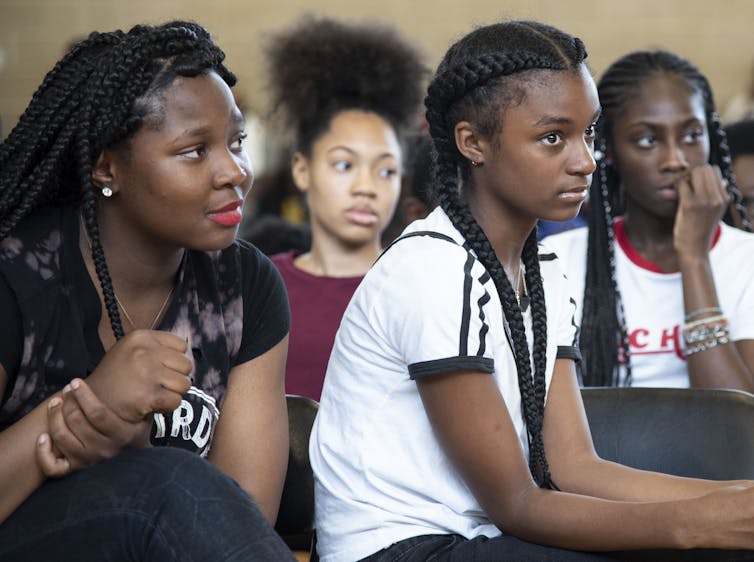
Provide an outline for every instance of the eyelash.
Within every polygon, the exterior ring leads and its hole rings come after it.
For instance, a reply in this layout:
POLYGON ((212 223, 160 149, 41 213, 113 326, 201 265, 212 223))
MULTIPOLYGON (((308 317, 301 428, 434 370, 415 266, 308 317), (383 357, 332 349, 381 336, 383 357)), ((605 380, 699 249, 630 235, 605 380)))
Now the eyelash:
MULTIPOLYGON (((180 156, 192 159, 201 158, 206 151, 205 146, 202 144, 189 150, 179 153, 180 156), (192 157, 192 153, 196 153, 196 155, 192 157)), ((231 144, 231 149, 238 154, 244 150, 244 140, 248 137, 248 133, 241 133, 231 144), (237 144, 239 145, 237 147, 233 146, 237 144)))

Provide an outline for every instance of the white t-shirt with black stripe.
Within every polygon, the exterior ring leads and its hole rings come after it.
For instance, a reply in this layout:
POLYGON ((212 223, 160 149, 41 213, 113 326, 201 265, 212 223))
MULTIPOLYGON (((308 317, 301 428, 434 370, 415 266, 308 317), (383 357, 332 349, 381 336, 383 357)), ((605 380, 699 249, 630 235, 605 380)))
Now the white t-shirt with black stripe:
MULTIPOLYGON (((319 553, 322 561, 357 560, 405 538, 425 534, 456 533, 466 537, 499 535, 435 438, 413 379, 461 370, 489 372, 495 378, 510 413, 524 451, 529 454, 514 358, 506 334, 500 301, 489 274, 463 245, 464 239, 439 207, 424 220, 413 222, 404 233, 426 231, 440 234, 408 237, 396 243, 375 264, 356 291, 344 315, 329 362, 319 411, 310 439, 310 459, 316 477, 315 500, 319 553)), ((545 252, 540 257, 547 311, 547 381, 548 389, 556 357, 577 358, 574 302, 567 293, 566 283, 554 254, 545 252)), ((528 342, 532 343, 530 308, 524 313, 528 342)))

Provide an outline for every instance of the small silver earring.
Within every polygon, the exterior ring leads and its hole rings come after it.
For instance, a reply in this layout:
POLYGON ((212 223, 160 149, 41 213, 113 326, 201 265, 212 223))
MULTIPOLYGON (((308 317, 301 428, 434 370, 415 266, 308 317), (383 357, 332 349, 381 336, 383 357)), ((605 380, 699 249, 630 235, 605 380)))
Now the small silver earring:
POLYGON ((112 196, 113 195, 113 191, 111 187, 111 184, 106 184, 101 188, 101 192, 103 196, 108 198, 112 196))

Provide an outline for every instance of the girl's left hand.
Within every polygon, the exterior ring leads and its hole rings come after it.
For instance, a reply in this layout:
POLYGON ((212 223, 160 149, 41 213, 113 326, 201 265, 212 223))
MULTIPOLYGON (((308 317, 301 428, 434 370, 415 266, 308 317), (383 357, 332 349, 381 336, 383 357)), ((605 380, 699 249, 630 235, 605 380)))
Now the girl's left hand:
POLYGON ((729 200, 719 168, 707 164, 692 169, 689 174, 675 183, 679 199, 674 228, 674 246, 680 257, 703 257, 707 255, 717 226, 729 204, 729 200))
POLYGON ((49 477, 62 477, 75 470, 87 467, 112 457, 127 449, 147 447, 149 443, 149 434, 152 422, 151 417, 143 421, 135 423, 124 420, 115 414, 110 408, 100 401, 85 381, 76 378, 64 391, 62 396, 56 397, 49 402, 48 411, 49 434, 41 435, 37 444, 37 461, 44 474, 49 477))

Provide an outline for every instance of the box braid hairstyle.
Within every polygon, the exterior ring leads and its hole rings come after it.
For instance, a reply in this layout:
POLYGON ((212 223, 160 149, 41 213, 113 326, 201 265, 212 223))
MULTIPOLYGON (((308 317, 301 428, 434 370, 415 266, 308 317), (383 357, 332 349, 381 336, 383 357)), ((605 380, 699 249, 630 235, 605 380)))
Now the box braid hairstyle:
POLYGON ((734 205, 742 218, 743 229, 752 230, 733 175, 731 159, 725 133, 716 112, 711 88, 703 74, 687 60, 667 51, 657 50, 633 52, 619 59, 606 70, 598 84, 598 91, 603 112, 597 128, 597 143, 598 169, 590 189, 590 221, 588 237, 587 261, 580 344, 582 353, 582 381, 585 386, 618 386, 631 384, 631 358, 624 311, 615 275, 613 220, 624 212, 620 188, 620 178, 615 166, 605 157, 608 144, 611 140, 613 120, 647 80, 662 75, 673 75, 685 80, 690 92, 702 93, 704 101, 710 148, 709 163, 719 167, 734 205))
POLYGON ((161 95, 177 77, 194 77, 213 70, 231 87, 237 79, 222 63, 225 55, 212 41, 209 33, 196 23, 176 21, 157 26, 137 25, 128 31, 94 32, 86 39, 75 44, 45 77, 19 121, 0 147, 0 241, 24 218, 41 206, 75 202, 80 204, 82 217, 91 242, 93 263, 101 285, 107 310, 115 337, 119 339, 124 335, 96 219, 96 188, 92 180, 92 169, 102 150, 120 143, 128 150, 128 140, 143 125, 159 127, 164 116, 161 95))
POLYGON ((551 478, 542 439, 542 427, 544 412, 547 328, 544 292, 539 266, 536 230, 532 231, 525 243, 522 256, 525 268, 525 284, 531 298, 534 341, 533 346, 534 373, 532 377, 530 357, 522 314, 511 284, 489 240, 475 219, 460 192, 471 188, 469 163, 462 155, 455 144, 454 127, 460 120, 468 120, 484 137, 493 138, 504 124, 500 122, 501 111, 509 105, 522 102, 526 93, 526 82, 536 71, 578 72, 588 54, 582 41, 547 25, 529 21, 511 21, 478 28, 451 47, 440 64, 425 99, 427 118, 436 153, 435 186, 438 202, 491 276, 502 303, 504 316, 510 326, 524 415, 530 448, 529 465, 535 480, 542 487, 557 488, 551 478))
POLYGON ((270 36, 266 48, 269 88, 273 113, 282 113, 285 123, 295 133, 294 148, 308 158, 317 139, 328 130, 332 119, 339 113, 349 110, 360 110, 377 114, 391 125, 399 138, 418 120, 423 88, 422 82, 427 73, 419 52, 392 28, 382 24, 370 23, 347 24, 333 19, 306 16, 292 27, 270 36))

